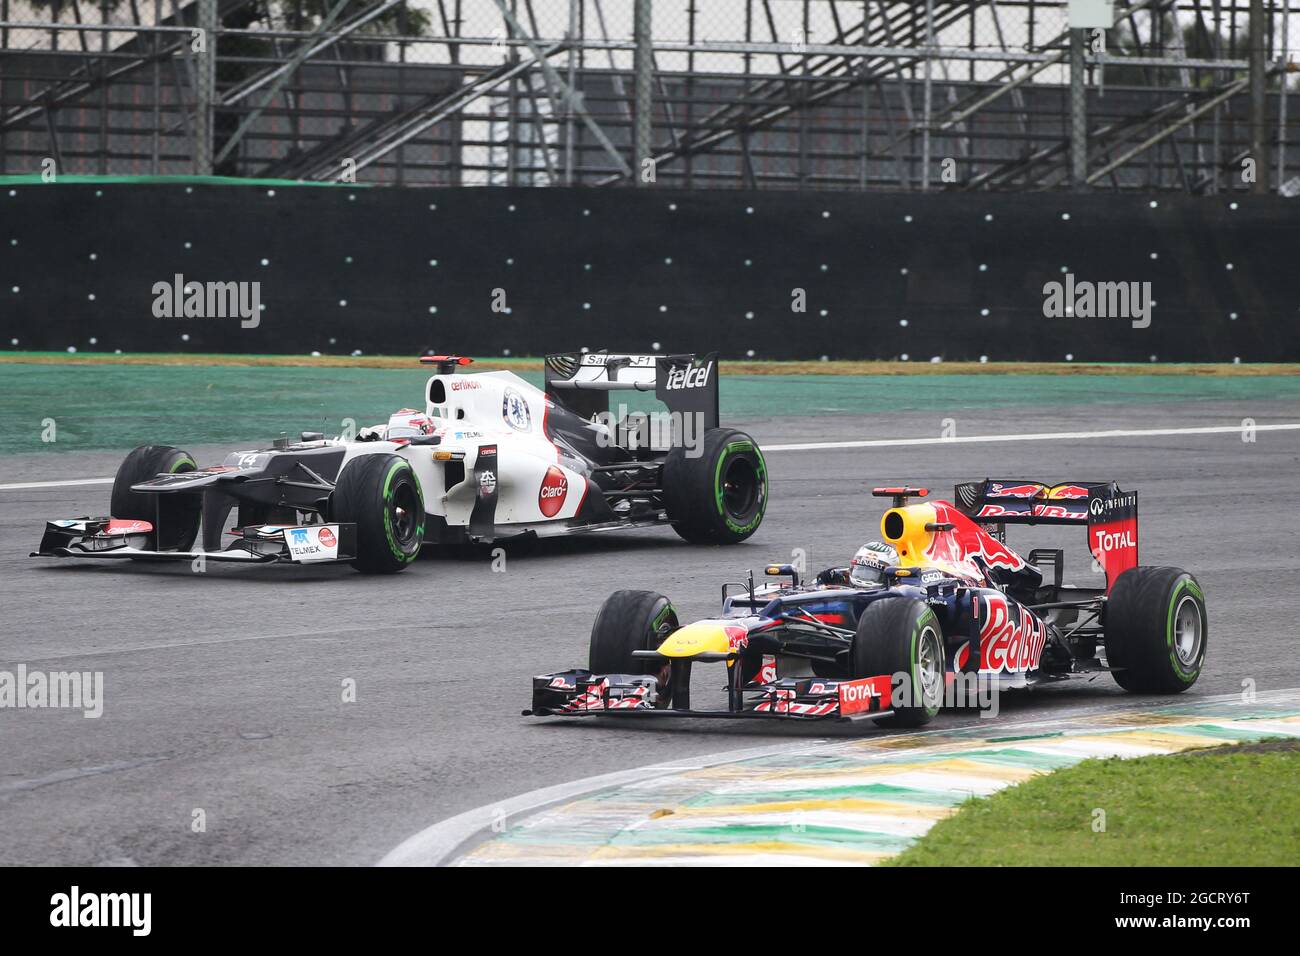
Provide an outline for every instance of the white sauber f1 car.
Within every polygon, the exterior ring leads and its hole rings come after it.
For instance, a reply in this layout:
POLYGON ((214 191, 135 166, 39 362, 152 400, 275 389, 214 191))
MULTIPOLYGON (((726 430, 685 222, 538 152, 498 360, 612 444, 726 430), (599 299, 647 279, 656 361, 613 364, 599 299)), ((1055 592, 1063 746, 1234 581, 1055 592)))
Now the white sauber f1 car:
POLYGON ((426 386, 425 410, 404 409, 350 441, 305 431, 299 440, 278 439, 271 448, 232 453, 219 465, 200 469, 190 454, 165 444, 138 447, 125 458, 114 480, 110 516, 49 521, 36 556, 274 562, 348 561, 365 573, 398 572, 415 559, 423 545, 497 541, 522 535, 545 536, 668 523, 690 543, 730 544, 749 538, 763 521, 768 491, 766 465, 758 444, 744 432, 718 427, 717 355, 631 355, 600 352, 548 355, 544 391, 509 371, 455 374, 472 360, 456 356, 425 356, 420 361, 436 367, 426 386), (610 412, 611 391, 653 392, 668 413, 610 412))

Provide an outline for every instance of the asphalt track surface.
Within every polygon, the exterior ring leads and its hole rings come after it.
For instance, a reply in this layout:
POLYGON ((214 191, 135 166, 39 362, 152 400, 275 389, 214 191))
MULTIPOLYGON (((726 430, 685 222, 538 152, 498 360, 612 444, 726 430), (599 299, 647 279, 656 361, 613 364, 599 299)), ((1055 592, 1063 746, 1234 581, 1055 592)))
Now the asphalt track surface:
MULTIPOLYGON (((486 549, 427 557, 392 579, 364 578, 348 568, 235 568, 78 563, 28 559, 45 519, 106 511, 107 486, 0 489, 1 668, 103 671, 105 714, 94 720, 66 710, 0 710, 0 864, 370 864, 420 829, 450 816, 539 788, 677 758, 880 731, 868 725, 663 721, 521 719, 532 674, 584 664, 589 627, 601 599, 618 587, 650 587, 670 595, 685 619, 717 612, 719 585, 803 547, 813 568, 843 563, 861 542, 876 537, 883 502, 867 495, 869 485, 909 481, 949 494, 954 482, 988 475, 1052 480, 1110 478, 1140 492, 1142 562, 1180 565, 1196 573, 1208 596, 1211 625, 1206 671, 1190 695, 1240 692, 1244 680, 1263 690, 1300 686, 1300 662, 1294 650, 1300 607, 1300 535, 1293 498, 1300 457, 1300 431, 1264 431, 1251 443, 1234 433, 772 452, 772 499, 764 525, 749 543, 728 549, 688 547, 668 529, 576 539, 508 551, 505 573, 494 573, 486 549), (357 701, 343 703, 342 684, 355 680, 357 701), (190 828, 196 809, 205 811, 206 831, 190 828)), ((1131 429, 1300 422, 1300 402, 1262 399, 960 412, 958 436, 1131 429)), ((939 413, 889 414, 878 409, 863 417, 757 418, 737 422, 765 444, 938 436, 939 413)), ((1051 721, 1081 709, 1128 709, 1138 702, 1103 675, 1088 684, 1072 682, 1002 699, 1006 719, 1051 721)), ((111 476, 121 454, 95 451, 0 458, 0 484, 111 476)), ((1012 546, 1067 546, 1066 579, 1089 580, 1082 529, 1012 529, 1012 546)), ((692 689, 698 706, 716 698, 721 670, 700 666, 692 689)), ((975 716, 957 712, 932 727, 972 723, 975 716)))

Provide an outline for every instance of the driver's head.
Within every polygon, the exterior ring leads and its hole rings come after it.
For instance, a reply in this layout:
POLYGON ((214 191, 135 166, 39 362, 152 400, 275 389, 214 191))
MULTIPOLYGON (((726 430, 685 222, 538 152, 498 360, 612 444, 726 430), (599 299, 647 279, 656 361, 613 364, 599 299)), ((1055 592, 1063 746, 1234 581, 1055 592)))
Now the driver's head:
POLYGON ((884 572, 886 568, 897 564, 898 558, 896 550, 888 544, 873 540, 860 548, 851 561, 849 572, 850 583, 862 587, 885 584, 884 572))

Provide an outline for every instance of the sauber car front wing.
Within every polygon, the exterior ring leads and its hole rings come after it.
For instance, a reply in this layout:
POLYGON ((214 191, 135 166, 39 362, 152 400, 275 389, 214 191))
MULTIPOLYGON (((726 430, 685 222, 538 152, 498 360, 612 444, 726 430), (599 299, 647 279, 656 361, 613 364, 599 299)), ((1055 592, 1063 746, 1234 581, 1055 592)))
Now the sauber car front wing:
POLYGON ((611 674, 600 675, 581 669, 533 677, 531 709, 523 711, 523 716, 638 716, 813 720, 826 719, 855 720, 881 717, 894 713, 890 706, 891 677, 887 675, 851 680, 812 678, 781 678, 746 688, 738 707, 721 710, 697 710, 674 707, 661 695, 656 675, 611 674))
POLYGON ((353 560, 356 556, 356 524, 336 523, 303 526, 263 525, 234 529, 235 540, 221 550, 157 550, 154 526, 148 521, 82 517, 75 519, 48 521, 38 550, 31 553, 33 557, 111 558, 147 558, 151 560, 195 560, 253 563, 287 562, 300 563, 321 563, 353 560))

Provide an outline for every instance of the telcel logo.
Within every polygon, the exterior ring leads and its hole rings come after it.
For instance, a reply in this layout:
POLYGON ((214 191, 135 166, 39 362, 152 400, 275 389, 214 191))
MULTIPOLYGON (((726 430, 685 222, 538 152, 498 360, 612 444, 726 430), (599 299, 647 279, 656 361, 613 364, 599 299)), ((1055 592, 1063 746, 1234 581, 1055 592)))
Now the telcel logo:
POLYGON ((711 361, 702 366, 680 366, 670 369, 667 375, 666 386, 667 390, 676 390, 700 388, 707 385, 714 363, 711 361))

